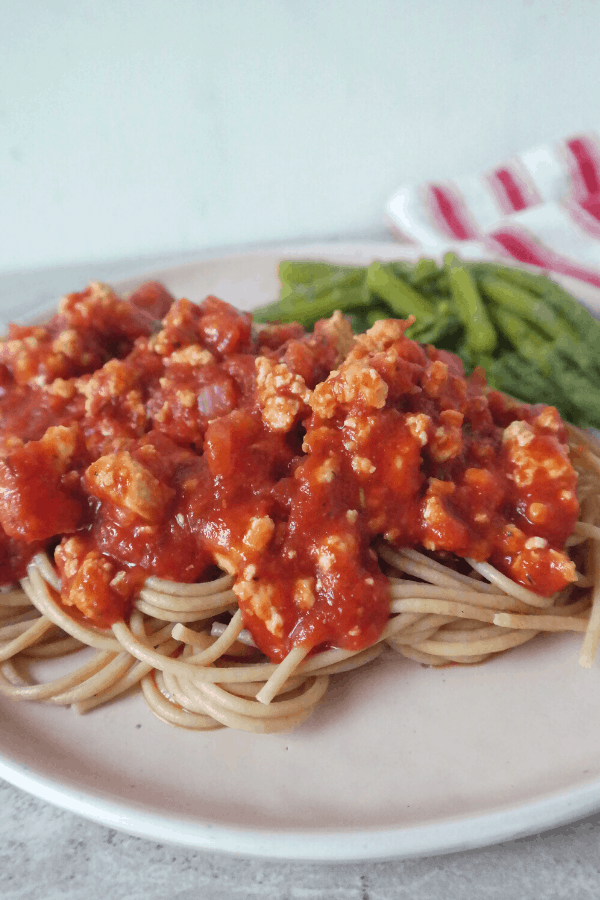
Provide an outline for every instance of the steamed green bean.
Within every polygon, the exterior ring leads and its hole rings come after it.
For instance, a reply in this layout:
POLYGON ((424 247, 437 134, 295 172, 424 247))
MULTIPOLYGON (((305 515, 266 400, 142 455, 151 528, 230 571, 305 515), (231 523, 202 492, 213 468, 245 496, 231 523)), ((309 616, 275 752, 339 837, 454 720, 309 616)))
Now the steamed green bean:
POLYGON ((489 353, 493 351, 497 342, 496 333, 491 323, 484 303, 473 278, 467 267, 462 264, 454 254, 446 254, 445 265, 449 273, 451 295, 454 300, 459 317, 462 321, 465 329, 467 345, 472 353, 489 353))

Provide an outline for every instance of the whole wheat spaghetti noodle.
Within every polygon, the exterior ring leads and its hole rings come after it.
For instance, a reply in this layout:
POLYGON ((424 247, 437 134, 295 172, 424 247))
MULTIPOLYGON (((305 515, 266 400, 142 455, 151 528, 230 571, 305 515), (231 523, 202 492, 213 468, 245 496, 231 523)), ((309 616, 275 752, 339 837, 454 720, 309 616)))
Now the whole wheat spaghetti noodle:
MULTIPOLYGON (((0 596, 0 604, 14 613, 0 625, 0 692, 15 699, 29 699, 70 706, 80 714, 138 688, 152 711, 164 721, 189 729, 207 730, 225 726, 260 733, 289 730, 305 720, 326 692, 330 676, 371 662, 386 646, 415 661, 433 666, 477 663, 531 640, 541 633, 574 632, 583 633, 582 664, 588 666, 600 638, 600 591, 597 586, 595 567, 600 556, 600 508, 595 499, 586 506, 586 521, 578 523, 575 530, 584 540, 575 548, 582 571, 592 573, 594 587, 578 590, 575 599, 570 588, 543 603, 533 602, 529 591, 503 591, 504 579, 492 567, 475 565, 470 576, 416 551, 396 551, 383 544, 379 555, 390 573, 390 619, 376 645, 360 652, 330 650, 307 658, 305 648, 297 648, 279 665, 246 657, 253 638, 246 632, 245 644, 239 643, 243 626, 239 611, 228 615, 230 624, 219 624, 224 612, 234 607, 230 575, 194 586, 148 578, 139 594, 152 602, 151 615, 136 602, 129 622, 113 627, 112 634, 74 621, 60 606, 55 590, 60 583, 48 557, 41 553, 31 562, 25 592, 14 591, 0 596), (26 677, 27 652, 67 641, 74 671, 46 684, 37 684, 26 677), (76 648, 98 648, 92 659, 78 665, 76 648)), ((600 477, 588 455, 589 439, 577 444, 576 464, 582 475, 600 477)), ((572 441, 579 441, 579 432, 572 432, 572 441)))

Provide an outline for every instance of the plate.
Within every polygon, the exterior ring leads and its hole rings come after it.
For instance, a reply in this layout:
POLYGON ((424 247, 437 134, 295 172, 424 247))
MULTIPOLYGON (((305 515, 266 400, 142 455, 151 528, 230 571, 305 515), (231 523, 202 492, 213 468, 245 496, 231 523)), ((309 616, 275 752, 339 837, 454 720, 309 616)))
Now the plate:
MULTIPOLYGON (((139 697, 131 697, 82 717, 64 708, 0 700, 0 775, 18 787, 91 820, 152 840, 247 856, 320 861, 344 861, 428 855, 473 848, 553 827, 600 809, 600 665, 586 671, 578 666, 580 638, 564 635, 540 639, 475 668, 427 669, 390 652, 363 670, 338 677, 311 719, 291 734, 262 736, 224 730, 199 734, 175 729, 156 720, 139 697)), ((290 247, 212 259, 119 282, 114 286, 125 291, 150 278, 161 279, 174 294, 198 300, 210 292, 245 309, 270 301, 277 295, 277 263, 281 257, 318 258, 363 264, 373 260, 411 257, 400 245, 363 243, 290 247)), ((567 287, 600 311, 600 291, 570 279, 567 287)))

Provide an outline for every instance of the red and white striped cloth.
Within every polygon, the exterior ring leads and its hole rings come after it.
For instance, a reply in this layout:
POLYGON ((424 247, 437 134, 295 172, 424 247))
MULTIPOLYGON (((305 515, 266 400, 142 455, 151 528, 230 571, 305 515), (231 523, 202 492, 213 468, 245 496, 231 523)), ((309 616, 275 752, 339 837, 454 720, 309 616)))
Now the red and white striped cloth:
POLYGON ((566 138, 554 145, 540 146, 480 175, 400 188, 389 200, 386 210, 389 227, 399 240, 419 245, 426 255, 438 255, 451 248, 467 256, 501 255, 580 279, 600 288, 600 140, 594 132, 590 132, 566 138))

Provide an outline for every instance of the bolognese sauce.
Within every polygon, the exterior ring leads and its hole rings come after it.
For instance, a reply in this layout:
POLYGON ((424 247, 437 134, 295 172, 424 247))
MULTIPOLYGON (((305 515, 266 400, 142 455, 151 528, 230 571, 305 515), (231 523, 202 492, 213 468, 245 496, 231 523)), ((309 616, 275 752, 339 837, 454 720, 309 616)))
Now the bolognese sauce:
POLYGON ((458 357, 405 338, 406 321, 383 320, 357 339, 339 312, 307 333, 297 324, 254 326, 251 316, 212 296, 197 304, 172 298, 161 285, 149 282, 125 300, 100 283, 65 298, 46 326, 12 326, 0 350, 0 579, 7 584, 23 576, 34 553, 48 548, 61 576, 61 603, 103 627, 126 616, 133 597, 149 575, 190 583, 211 577, 217 565, 231 574, 243 619, 260 650, 277 662, 293 647, 362 649, 377 641, 389 617, 389 583, 374 551, 381 540, 397 547, 418 547, 449 560, 488 560, 514 581, 545 597, 576 580, 575 567, 563 549, 577 519, 576 474, 568 458, 565 427, 554 407, 520 404, 487 387, 482 369, 467 378, 458 357))

